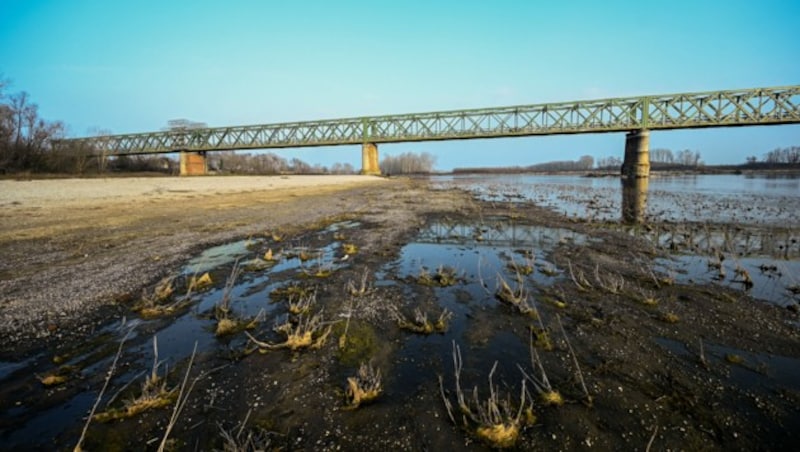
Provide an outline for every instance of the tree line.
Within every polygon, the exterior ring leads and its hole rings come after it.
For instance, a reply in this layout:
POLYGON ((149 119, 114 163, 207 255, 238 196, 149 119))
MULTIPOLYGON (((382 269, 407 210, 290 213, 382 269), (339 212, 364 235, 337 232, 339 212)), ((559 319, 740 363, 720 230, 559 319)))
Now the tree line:
POLYGON ((233 151, 221 151, 208 154, 208 165, 210 170, 218 173, 231 174, 269 175, 280 174, 355 174, 357 170, 349 163, 335 163, 329 167, 318 164, 311 165, 298 158, 288 160, 273 153, 237 153, 233 151))
MULTIPOLYGON (((800 164, 800 146, 790 146, 792 147, 777 148, 764 154, 762 162, 768 164, 784 164, 795 165, 800 164)), ((748 164, 753 164, 759 162, 756 156, 751 156, 746 159, 748 164)))
POLYGON ((419 154, 408 152, 395 156, 387 155, 382 158, 379 165, 382 174, 388 175, 401 174, 412 174, 429 173, 433 171, 436 160, 435 156, 425 152, 419 154))
MULTIPOLYGON (((697 168, 704 165, 700 152, 687 149, 675 152, 669 149, 663 148, 656 148, 649 151, 649 158, 651 169, 658 170, 697 168)), ((620 169, 623 163, 623 158, 614 156, 597 159, 597 170, 611 170, 616 171, 620 169)))
POLYGON ((593 169, 595 164, 593 156, 585 155, 576 160, 572 161, 554 161, 524 166, 502 167, 486 167, 456 168, 452 171, 455 173, 514 173, 537 172, 550 172, 587 171, 593 169))

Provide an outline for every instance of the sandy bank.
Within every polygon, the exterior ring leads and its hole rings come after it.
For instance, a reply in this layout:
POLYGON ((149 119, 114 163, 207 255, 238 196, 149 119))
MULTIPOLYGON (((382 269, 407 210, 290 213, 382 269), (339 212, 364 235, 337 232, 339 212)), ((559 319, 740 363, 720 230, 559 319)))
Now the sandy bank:
POLYGON ((111 200, 115 202, 152 199, 160 200, 193 198, 199 196, 300 188, 371 184, 386 180, 378 177, 355 175, 292 175, 290 176, 236 176, 214 177, 151 177, 33 180, 29 181, 0 180, 0 206, 5 207, 15 206, 40 207, 95 204, 111 200))

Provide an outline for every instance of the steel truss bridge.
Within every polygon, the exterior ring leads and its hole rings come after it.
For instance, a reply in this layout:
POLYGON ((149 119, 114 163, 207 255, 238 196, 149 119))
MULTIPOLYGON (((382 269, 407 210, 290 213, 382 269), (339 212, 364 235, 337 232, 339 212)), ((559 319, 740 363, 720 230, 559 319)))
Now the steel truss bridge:
POLYGON ((63 140, 56 145, 75 147, 96 153, 115 155, 169 153, 179 151, 214 151, 318 146, 386 143, 562 134, 625 132, 647 130, 787 124, 800 123, 800 85, 790 86, 616 98, 478 109, 363 117, 243 126, 205 128, 113 135, 63 140))

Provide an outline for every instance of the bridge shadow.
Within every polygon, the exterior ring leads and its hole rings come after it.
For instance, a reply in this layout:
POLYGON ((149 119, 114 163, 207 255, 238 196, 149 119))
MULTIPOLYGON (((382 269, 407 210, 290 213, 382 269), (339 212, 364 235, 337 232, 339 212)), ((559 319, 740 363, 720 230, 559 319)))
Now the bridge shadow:
POLYGON ((629 224, 641 224, 645 222, 645 215, 647 203, 647 195, 649 182, 649 178, 624 177, 621 179, 622 187, 622 222, 629 224))

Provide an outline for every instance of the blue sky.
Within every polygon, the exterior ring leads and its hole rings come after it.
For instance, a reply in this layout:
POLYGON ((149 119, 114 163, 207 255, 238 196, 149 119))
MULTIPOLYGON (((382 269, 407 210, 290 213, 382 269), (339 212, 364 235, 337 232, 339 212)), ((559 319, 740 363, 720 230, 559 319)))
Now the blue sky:
MULTIPOLYGON (((44 118, 65 121, 72 136, 83 136, 98 128, 120 133, 160 130, 170 119, 183 118, 219 126, 497 106, 666 93, 800 84, 800 39, 797 34, 800 1, 780 1, 486 1, 178 1, 0 0, 0 74, 14 82, 9 91, 28 90, 44 118)), ((524 165, 551 160, 576 159, 582 155, 623 157, 624 135, 608 134, 383 145, 380 154, 427 151, 437 156, 439 169, 468 166, 524 165)), ((800 144, 800 125, 651 133, 651 147, 699 150, 707 163, 740 163, 749 155, 760 156, 774 148, 800 144)), ((287 158, 298 157, 312 163, 348 162, 360 168, 359 146, 276 151, 287 158)))

